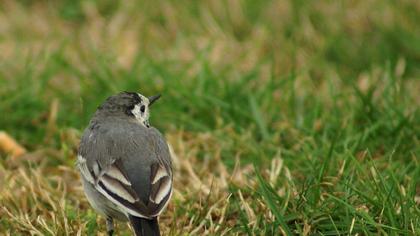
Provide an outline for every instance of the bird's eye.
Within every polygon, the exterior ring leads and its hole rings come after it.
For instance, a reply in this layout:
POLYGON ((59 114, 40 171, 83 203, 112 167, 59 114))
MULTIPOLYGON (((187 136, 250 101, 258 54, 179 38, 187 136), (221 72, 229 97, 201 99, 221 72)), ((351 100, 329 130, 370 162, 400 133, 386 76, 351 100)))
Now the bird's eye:
POLYGON ((140 108, 140 110, 142 113, 145 112, 145 106, 143 104, 140 108))

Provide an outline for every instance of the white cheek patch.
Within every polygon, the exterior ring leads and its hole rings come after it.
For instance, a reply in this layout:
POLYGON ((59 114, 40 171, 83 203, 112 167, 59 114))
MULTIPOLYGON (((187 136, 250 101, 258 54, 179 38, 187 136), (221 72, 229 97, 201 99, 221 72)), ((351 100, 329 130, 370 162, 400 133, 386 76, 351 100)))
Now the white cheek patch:
POLYGON ((138 120, 140 116, 141 118, 141 114, 140 107, 139 105, 135 105, 133 109, 132 108, 131 112, 138 120))
POLYGON ((145 114, 142 114, 142 113, 140 109, 141 105, 135 105, 133 109, 132 108, 131 112, 135 117, 141 124, 144 124, 146 120, 145 114))
MULTIPOLYGON (((145 126, 148 126, 149 111, 146 104, 145 110, 142 114, 140 107, 144 105, 142 104, 138 104, 134 106, 134 107, 131 111, 131 112, 140 123, 145 126)), ((147 104, 147 102, 145 103, 147 104)))

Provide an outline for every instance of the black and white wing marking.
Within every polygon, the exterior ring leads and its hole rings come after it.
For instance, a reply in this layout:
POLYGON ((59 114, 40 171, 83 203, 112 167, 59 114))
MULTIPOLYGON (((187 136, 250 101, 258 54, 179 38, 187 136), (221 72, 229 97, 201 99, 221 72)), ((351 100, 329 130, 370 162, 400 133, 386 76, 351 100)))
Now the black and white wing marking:
POLYGON ((85 179, 90 183, 101 193, 120 208, 122 212, 138 217, 151 218, 159 215, 168 203, 172 193, 172 175, 169 152, 166 144, 160 134, 155 130, 152 132, 157 132, 150 135, 145 135, 138 130, 125 133, 123 138, 121 133, 115 132, 104 134, 91 140, 82 140, 80 151, 78 157, 78 165, 80 172, 85 179), (105 138, 109 140, 100 140, 105 138))

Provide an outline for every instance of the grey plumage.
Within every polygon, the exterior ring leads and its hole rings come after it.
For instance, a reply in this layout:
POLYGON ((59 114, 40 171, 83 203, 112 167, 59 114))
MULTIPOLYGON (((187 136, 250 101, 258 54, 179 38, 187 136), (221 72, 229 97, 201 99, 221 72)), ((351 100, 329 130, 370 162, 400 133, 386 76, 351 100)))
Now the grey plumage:
POLYGON ((107 226, 109 234, 113 233, 112 219, 125 220, 130 220, 135 231, 136 235, 159 235, 159 229, 157 223, 157 218, 169 201, 172 191, 172 176, 171 161, 168 147, 163 137, 158 130, 150 126, 148 120, 148 105, 154 102, 159 97, 155 97, 150 101, 140 94, 124 92, 109 98, 98 109, 84 133, 80 143, 77 164, 81 174, 86 195, 90 203, 96 210, 107 218, 107 226))

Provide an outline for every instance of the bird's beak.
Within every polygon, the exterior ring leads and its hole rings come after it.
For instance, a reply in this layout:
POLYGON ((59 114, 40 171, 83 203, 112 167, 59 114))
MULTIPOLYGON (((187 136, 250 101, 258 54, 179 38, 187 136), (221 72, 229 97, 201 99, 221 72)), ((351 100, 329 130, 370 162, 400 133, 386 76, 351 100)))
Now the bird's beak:
POLYGON ((162 96, 159 94, 155 95, 150 97, 148 97, 149 101, 149 107, 162 96))

